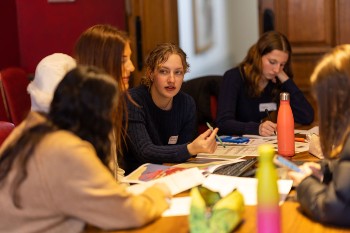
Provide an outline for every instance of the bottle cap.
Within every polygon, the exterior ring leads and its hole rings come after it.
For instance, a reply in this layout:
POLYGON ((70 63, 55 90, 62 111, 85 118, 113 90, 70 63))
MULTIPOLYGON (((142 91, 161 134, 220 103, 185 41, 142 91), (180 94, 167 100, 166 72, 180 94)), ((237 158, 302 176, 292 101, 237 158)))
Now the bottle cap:
POLYGON ((271 160, 271 162, 275 154, 274 147, 270 144, 263 144, 258 147, 259 159, 259 161, 264 160, 271 160))
POLYGON ((283 92, 281 93, 280 94, 280 100, 289 100, 290 98, 290 94, 287 92, 283 92))

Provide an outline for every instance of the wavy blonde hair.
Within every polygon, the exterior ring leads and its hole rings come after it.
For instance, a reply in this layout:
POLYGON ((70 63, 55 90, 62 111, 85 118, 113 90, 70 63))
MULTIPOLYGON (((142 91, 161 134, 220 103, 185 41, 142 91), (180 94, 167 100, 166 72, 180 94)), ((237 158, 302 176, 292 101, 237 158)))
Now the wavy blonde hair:
POLYGON ((190 66, 187 61, 187 56, 185 52, 178 46, 174 44, 170 43, 161 43, 163 44, 158 44, 150 53, 147 58, 145 64, 146 69, 145 76, 143 76, 141 80, 141 84, 145 85, 149 88, 151 87, 152 83, 151 75, 155 72, 157 68, 167 61, 170 55, 175 54, 179 55, 180 59, 181 59, 183 68, 185 73, 189 72, 189 66, 190 66))

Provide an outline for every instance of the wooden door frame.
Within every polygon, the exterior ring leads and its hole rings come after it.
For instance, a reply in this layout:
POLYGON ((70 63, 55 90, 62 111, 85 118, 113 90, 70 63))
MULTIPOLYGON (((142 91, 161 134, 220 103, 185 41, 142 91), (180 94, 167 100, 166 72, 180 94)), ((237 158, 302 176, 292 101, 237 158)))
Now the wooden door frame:
POLYGON ((179 45, 178 13, 177 6, 177 0, 126 0, 125 7, 126 5, 126 14, 127 30, 131 38, 132 60, 136 69, 132 74, 130 86, 131 87, 139 85, 141 78, 144 74, 144 66, 143 64, 147 55, 158 43, 169 42, 179 45))

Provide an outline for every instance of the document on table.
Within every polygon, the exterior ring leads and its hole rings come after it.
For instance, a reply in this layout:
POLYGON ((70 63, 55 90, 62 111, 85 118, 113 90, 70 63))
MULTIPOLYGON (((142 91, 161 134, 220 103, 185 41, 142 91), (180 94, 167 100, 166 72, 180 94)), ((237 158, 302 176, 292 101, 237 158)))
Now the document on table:
POLYGON ((182 197, 172 198, 170 206, 162 215, 164 217, 172 216, 176 216, 189 215, 190 213, 191 197, 189 196, 185 197, 182 197))
POLYGON ((198 168, 189 168, 191 169, 186 169, 158 179, 153 180, 139 184, 132 185, 127 188, 129 192, 130 192, 137 195, 138 194, 142 193, 145 189, 151 186, 156 183, 162 183, 166 184, 169 188, 172 195, 174 195, 187 190, 191 188, 199 185, 202 184, 205 178, 202 173, 198 168))
MULTIPOLYGON (((199 152, 198 157, 205 157, 221 159, 232 160, 238 159, 242 158, 246 156, 259 156, 258 151, 257 149, 260 144, 259 145, 249 146, 226 146, 226 148, 223 147, 218 145, 217 148, 214 153, 210 154, 211 153, 200 153, 199 152)), ((297 153, 304 152, 309 150, 309 143, 301 142, 295 142, 295 153, 297 153)), ((275 151, 277 152, 278 150, 277 140, 273 142, 271 141, 266 144, 270 144, 273 146, 275 151)))
POLYGON ((319 135, 319 126, 314 126, 314 127, 308 130, 295 130, 295 134, 303 134, 307 135, 310 134, 314 134, 319 135))
MULTIPOLYGON (((221 196, 225 196, 235 188, 236 188, 243 194, 244 198, 245 205, 257 205, 257 178, 251 178, 228 176, 210 174, 205 180, 202 185, 214 191, 220 192, 221 196)), ((278 188, 280 196, 280 206, 284 202, 292 187, 293 181, 291 180, 278 180, 278 188)))
MULTIPOLYGON (((236 188, 241 192, 244 198, 244 203, 248 206, 252 206, 257 204, 257 178, 246 178, 242 177, 226 176, 211 174, 204 181, 202 185, 214 191, 219 192, 221 196, 225 196, 229 193, 236 188)), ((171 204, 168 210, 163 213, 163 217, 173 216, 188 215, 190 214, 191 197, 190 196, 186 197, 172 198, 171 204)), ((278 188, 280 196, 280 200, 279 204, 282 205, 286 199, 292 187, 293 180, 278 180, 278 188)))
POLYGON ((123 178, 120 182, 133 183, 142 183, 161 178, 175 173, 185 169, 186 168, 179 168, 172 166, 161 165, 159 164, 145 163, 140 166, 135 170, 131 173, 123 178))
POLYGON ((199 156, 197 156, 186 162, 178 164, 173 166, 175 168, 189 168, 196 167, 203 171, 207 171, 212 168, 214 167, 223 166, 221 165, 237 162, 244 161, 244 159, 240 159, 243 157, 240 157, 236 159, 227 159, 208 157, 204 157, 197 155, 199 156))
POLYGON ((241 158, 245 156, 258 156, 257 146, 238 145, 234 146, 226 146, 225 148, 219 145, 218 144, 217 148, 214 153, 210 154, 211 153, 199 153, 198 156, 201 157, 208 157, 224 159, 228 159, 232 160, 233 159, 237 159, 241 158))
MULTIPOLYGON (((277 136, 273 136, 265 137, 257 135, 242 135, 245 137, 251 138, 252 142, 250 145, 253 145, 258 146, 262 144, 269 144, 273 145, 274 148, 277 153, 278 149, 277 144, 278 146, 277 140, 277 136)), ((295 153, 297 153, 304 152, 309 150, 309 143, 307 142, 295 142, 295 153)), ((295 134, 296 133, 301 131, 295 130, 295 134)), ((312 130, 314 130, 315 127, 311 129, 312 130)))

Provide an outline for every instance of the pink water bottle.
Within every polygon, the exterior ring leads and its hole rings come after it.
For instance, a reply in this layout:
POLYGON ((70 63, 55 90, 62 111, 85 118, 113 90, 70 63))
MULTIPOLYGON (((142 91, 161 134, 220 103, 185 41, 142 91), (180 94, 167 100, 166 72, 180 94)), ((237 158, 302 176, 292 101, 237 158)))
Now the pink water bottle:
POLYGON ((280 104, 278 112, 277 121, 277 136, 278 150, 278 154, 284 156, 294 156, 295 152, 295 148, 294 127, 294 119, 292 111, 290 104, 290 97, 289 93, 283 91, 280 95, 280 104))
POLYGON ((258 156, 259 161, 256 176, 258 184, 257 185, 257 219, 258 233, 279 233, 281 230, 281 222, 279 200, 279 195, 277 182, 278 178, 277 171, 273 161, 274 154, 275 154, 273 146, 266 144, 258 147, 259 157, 258 156))

